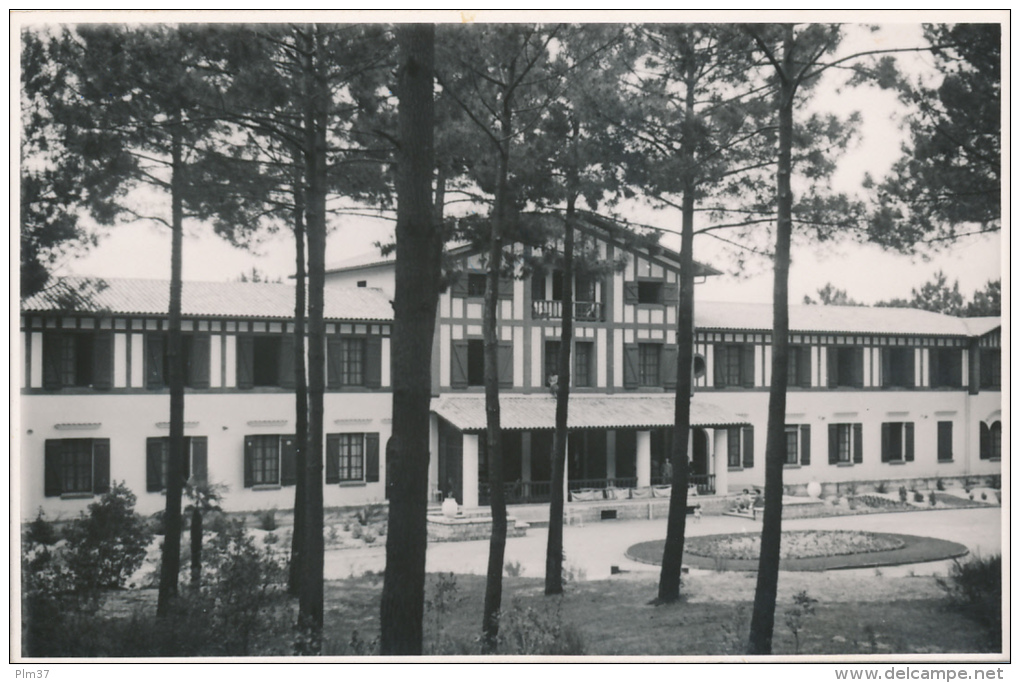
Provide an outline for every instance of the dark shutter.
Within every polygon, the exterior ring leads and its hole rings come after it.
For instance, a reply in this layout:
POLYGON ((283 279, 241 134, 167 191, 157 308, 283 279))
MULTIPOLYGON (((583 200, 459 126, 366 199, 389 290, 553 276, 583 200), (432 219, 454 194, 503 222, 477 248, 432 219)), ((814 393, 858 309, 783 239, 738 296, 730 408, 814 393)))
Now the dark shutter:
POLYGON ((881 387, 889 387, 893 385, 892 364, 892 353, 890 348, 883 348, 881 351, 881 387))
POLYGON ((43 388, 49 390, 56 390, 61 388, 61 352, 62 336, 59 332, 51 331, 46 331, 43 336, 43 388))
POLYGON ((191 338, 192 348, 187 380, 190 387, 197 389, 207 389, 210 385, 210 357, 211 337, 210 333, 194 334, 191 338))
POLYGON ((342 340, 338 337, 328 337, 326 343, 327 365, 327 388, 332 389, 337 389, 341 387, 342 383, 341 363, 342 351, 342 340))
POLYGON ((755 353, 756 347, 752 344, 748 344, 741 347, 741 379, 742 385, 746 388, 753 388, 755 385, 755 353))
POLYGON ((325 480, 325 484, 334 484, 339 483, 340 479, 339 472, 339 434, 330 434, 326 436, 325 480))
POLYGON ((863 461, 863 429, 861 423, 853 423, 853 462, 860 465, 863 461))
POLYGON ((679 303, 679 293, 677 283, 664 283, 662 290, 662 305, 676 307, 679 303))
POLYGON ((747 426, 742 429, 742 468, 749 469, 754 467, 754 431, 752 426, 747 426))
POLYGON ((296 453, 295 440, 294 436, 282 436, 280 439, 280 482, 281 486, 294 486, 297 482, 296 453))
POLYGON ((498 299, 513 299, 513 293, 514 279, 507 277, 500 277, 498 285, 498 299))
POLYGON ((454 340, 451 344, 451 374, 450 383, 452 388, 466 388, 468 385, 468 374, 467 370, 468 362, 468 340, 454 340))
POLYGON ((713 356, 714 358, 714 370, 713 383, 716 388, 726 387, 725 378, 725 362, 726 346, 719 344, 715 344, 713 356))
POLYGON ((662 350, 662 384, 665 389, 670 390, 675 390, 677 385, 677 359, 678 349, 677 345, 665 345, 662 350))
POLYGON ((145 373, 147 389, 159 389, 164 387, 165 383, 164 372, 164 351, 165 341, 164 334, 160 332, 150 332, 145 339, 145 373))
POLYGON ((949 353, 948 373, 949 377, 948 385, 957 388, 962 386, 963 379, 962 376, 962 352, 958 349, 951 349, 949 353))
POLYGON ((461 272, 456 274, 456 279, 452 282, 450 290, 452 297, 467 297, 468 291, 468 274, 461 272))
POLYGON ((942 385, 941 378, 942 354, 940 349, 931 348, 928 354, 928 387, 937 387, 942 385))
POLYGON ((158 437, 151 437, 146 439, 146 488, 147 492, 158 492, 164 489, 162 471, 162 467, 165 439, 158 437))
POLYGON ((379 336, 370 336, 365 341, 365 365, 364 372, 365 386, 368 388, 379 388, 381 385, 381 368, 383 360, 382 355, 382 338, 379 336))
POLYGON ((246 437, 244 445, 243 470, 243 479, 245 488, 251 488, 254 483, 253 463, 254 453, 254 445, 252 437, 246 437))
POLYGON ((102 494, 108 492, 110 488, 110 439, 94 439, 92 443, 93 453, 93 492, 96 494, 102 494))
POLYGON ((913 422, 908 422, 903 424, 905 433, 904 438, 905 444, 904 448, 905 452, 905 461, 910 462, 914 460, 914 426, 913 422))
POLYGON ((49 497, 61 496, 62 492, 62 464, 63 446, 61 440, 46 440, 44 448, 44 496, 49 497))
POLYGON ((237 387, 241 389, 249 389, 253 387, 254 383, 254 337, 247 335, 238 335, 236 345, 236 371, 237 387))
POLYGON ((810 425, 800 425, 801 459, 800 461, 801 465, 809 465, 810 463, 811 448, 810 435, 810 425))
POLYGON ((916 353, 914 349, 910 348, 905 350, 903 354, 908 360, 906 364, 909 368, 909 372, 905 370, 904 372, 905 376, 904 386, 911 388, 915 386, 916 382, 915 363, 916 365, 916 353))
POLYGON ((812 347, 796 347, 796 352, 798 355, 797 364, 798 362, 798 383, 803 388, 811 388, 812 362, 812 347))
POLYGON ((980 424, 979 449, 979 459, 990 459, 991 455, 991 447, 990 430, 989 425, 982 421, 980 424))
POLYGON ((623 351, 624 373, 624 388, 629 389, 637 388, 639 384, 639 346, 636 344, 624 344, 623 351))
POLYGON ((827 365, 826 376, 827 374, 827 384, 829 388, 834 388, 838 386, 839 347, 830 346, 826 347, 827 365))
POLYGON ((278 374, 277 374, 279 386, 283 388, 295 388, 295 339, 293 334, 285 334, 280 338, 278 366, 278 374))
POLYGON ((365 436, 365 481, 370 483, 379 481, 380 475, 379 433, 367 433, 365 436))
POLYGON ((837 464, 839 460, 838 437, 838 424, 828 424, 828 431, 829 457, 829 465, 837 464))
POLYGON ((624 304, 637 304, 639 300, 639 284, 635 281, 625 281, 623 289, 623 300, 624 304))
POLYGON ((864 374, 863 348, 852 348, 853 368, 853 386, 858 387, 864 387, 864 374))
POLYGON ((952 461, 953 457, 952 450, 952 429, 953 425, 952 421, 939 421, 937 428, 937 455, 938 461, 952 461))
POLYGON ((94 332, 93 339, 93 377, 92 386, 96 389, 110 389, 113 385, 114 340, 113 331, 107 330, 94 332))
POLYGON ((190 437, 191 453, 190 470, 187 474, 197 483, 202 484, 208 482, 208 448, 207 437, 190 437))
POLYGON ((513 343, 510 341, 499 341, 497 348, 498 382, 500 388, 513 388, 513 343))
POLYGON ((881 462, 885 463, 891 461, 891 449, 892 445, 891 428, 891 423, 882 423, 881 428, 881 462))

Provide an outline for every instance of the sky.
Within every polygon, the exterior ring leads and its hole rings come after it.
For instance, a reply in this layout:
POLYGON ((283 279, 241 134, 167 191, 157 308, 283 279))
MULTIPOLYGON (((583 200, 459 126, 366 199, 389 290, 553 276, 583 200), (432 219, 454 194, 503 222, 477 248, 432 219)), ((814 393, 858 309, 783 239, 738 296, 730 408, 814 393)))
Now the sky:
MULTIPOLYGON (((962 239, 929 260, 886 252, 872 245, 796 246, 790 276, 790 301, 796 304, 828 283, 845 290, 855 299, 866 304, 893 298, 907 298, 939 269, 958 282, 962 293, 968 298, 989 280, 1000 278, 1006 253, 999 234, 962 239)), ((883 177, 897 157, 904 134, 900 127, 902 110, 892 94, 871 89, 841 90, 830 82, 816 102, 817 108, 845 112, 860 110, 863 120, 860 138, 842 154, 832 187, 853 193, 859 192, 866 171, 876 178, 883 177)), ((169 232, 164 228, 136 222, 107 229, 98 246, 84 255, 61 264, 60 274, 169 279, 169 232)), ((293 273, 293 240, 284 235, 268 239, 253 251, 233 248, 203 226, 189 225, 184 243, 184 278, 188 280, 233 280, 254 267, 273 278, 286 278, 293 273)), ((726 272, 697 286, 699 301, 738 301, 767 303, 771 301, 772 277, 765 263, 732 274, 733 263, 715 239, 701 236, 695 244, 695 258, 726 272)), ((374 242, 392 239, 393 221, 343 215, 334 220, 334 229, 327 242, 326 265, 372 250, 374 242)), ((887 24, 877 33, 856 31, 843 49, 868 49, 874 46, 922 44, 918 24, 887 24)), ((632 221, 670 228, 679 225, 679 216, 638 207, 626 216, 632 221)), ((678 238, 664 237, 665 245, 678 247, 678 238)), ((907 67, 922 72, 923 60, 907 67)))

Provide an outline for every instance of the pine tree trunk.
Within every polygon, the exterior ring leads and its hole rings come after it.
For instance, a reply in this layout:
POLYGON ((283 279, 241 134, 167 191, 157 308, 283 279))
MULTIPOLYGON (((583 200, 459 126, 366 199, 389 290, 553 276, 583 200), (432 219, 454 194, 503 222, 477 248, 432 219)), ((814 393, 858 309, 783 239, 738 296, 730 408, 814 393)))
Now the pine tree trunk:
POLYGON ((677 337, 677 374, 672 445, 670 459, 672 467, 671 494, 668 512, 667 531, 659 582, 657 602, 670 603, 680 600, 681 578, 688 502, 690 413, 693 389, 692 377, 694 330, 694 262, 693 258, 695 170, 693 147, 690 141, 694 136, 688 124, 693 123, 695 112, 695 63, 691 58, 688 68, 684 121, 685 129, 681 151, 687 175, 683 183, 679 297, 677 337))
MULTIPOLYGON (((305 357, 306 341, 306 281, 304 175, 301 171, 296 171, 293 190, 295 202, 293 234, 295 239, 295 327, 294 332, 295 344, 294 369, 295 385, 295 467, 298 474, 295 486, 295 499, 293 513, 292 543, 288 582, 288 592, 293 596, 299 596, 304 556, 306 501, 309 484, 306 468, 306 453, 308 445, 308 392, 305 357)), ((300 152, 294 151, 294 165, 299 164, 300 152)))
POLYGON ((789 326, 788 313, 788 286, 793 202, 791 186, 793 125, 793 107, 796 82, 792 80, 793 66, 793 27, 786 24, 779 105, 779 146, 777 174, 777 234, 774 264, 773 320, 771 381, 767 425, 764 504, 760 556, 748 649, 748 654, 771 654, 779 572, 782 522, 783 468, 785 457, 785 429, 789 326))
POLYGON ((574 292, 574 227, 576 200, 577 165, 573 163, 569 171, 572 187, 568 199, 565 218, 562 287, 561 339, 557 362, 557 378, 554 439, 552 452, 551 495, 546 556, 545 595, 563 594, 563 532, 565 501, 564 484, 568 477, 567 466, 568 413, 571 376, 571 347, 573 334, 574 292))
POLYGON ((384 655, 422 655, 426 555, 432 346, 439 292, 442 246, 441 222, 437 221, 432 198, 432 173, 435 166, 433 82, 434 26, 428 25, 402 27, 397 31, 400 46, 398 126, 401 141, 397 174, 398 195, 393 335, 391 341, 393 420, 391 443, 387 445, 387 479, 389 490, 389 516, 381 613, 380 653, 384 655))
POLYGON ((203 541, 203 515, 196 502, 192 509, 191 516, 190 542, 191 554, 191 574, 190 579, 192 588, 197 589, 201 586, 202 553, 203 541))
POLYGON ((184 474, 184 381, 181 350, 182 247, 183 225, 183 197, 184 187, 180 112, 175 112, 172 117, 171 136, 171 225, 172 229, 168 345, 170 400, 170 425, 164 521, 165 528, 157 606, 157 617, 168 616, 170 604, 178 593, 182 526, 181 506, 184 474))
POLYGON ((308 639, 306 654, 318 654, 321 649, 323 618, 324 545, 323 540, 323 411, 325 368, 324 284, 325 272, 327 167, 326 162, 326 124, 329 100, 329 94, 322 57, 322 42, 321 27, 315 24, 306 39, 305 81, 308 95, 305 107, 307 179, 308 301, 309 426, 305 473, 307 484, 305 541, 299 605, 299 625, 308 639))

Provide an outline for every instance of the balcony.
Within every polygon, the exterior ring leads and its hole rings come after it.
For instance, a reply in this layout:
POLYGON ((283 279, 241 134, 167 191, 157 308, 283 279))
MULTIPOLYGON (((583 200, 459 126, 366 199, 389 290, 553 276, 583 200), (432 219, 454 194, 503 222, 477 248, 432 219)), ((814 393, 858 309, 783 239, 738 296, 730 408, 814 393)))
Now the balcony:
MULTIPOLYGON (((552 320, 562 318, 562 302, 557 300, 532 300, 532 318, 538 320, 552 320)), ((585 302, 579 301, 574 303, 574 320, 581 321, 603 321, 603 305, 599 302, 585 302)))

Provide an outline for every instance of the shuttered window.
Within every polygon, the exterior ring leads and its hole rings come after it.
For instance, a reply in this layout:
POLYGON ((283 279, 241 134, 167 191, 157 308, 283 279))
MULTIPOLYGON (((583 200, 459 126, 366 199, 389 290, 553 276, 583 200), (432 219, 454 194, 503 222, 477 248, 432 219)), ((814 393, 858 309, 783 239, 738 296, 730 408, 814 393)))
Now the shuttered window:
POLYGON ((785 432, 786 453, 785 464, 790 465, 798 465, 805 466, 810 464, 810 425, 786 425, 785 432))
POLYGON ((113 332, 104 330, 53 330, 44 332, 43 339, 43 385, 45 389, 56 390, 65 387, 87 387, 95 389, 108 389, 112 387, 113 364, 113 332))
MULTIPOLYGON (((186 387, 198 389, 208 388, 210 384, 210 354, 211 336, 207 334, 181 334, 181 366, 184 373, 184 383, 186 387)), ((151 332, 146 335, 145 371, 146 387, 150 389, 159 389, 168 385, 170 375, 169 336, 166 332, 151 332)))
POLYGON ((861 464, 863 460, 863 428, 861 423, 832 423, 828 427, 829 464, 861 464))
POLYGON ((660 367, 662 348, 662 344, 638 344, 638 382, 640 386, 651 387, 660 385, 660 367))
POLYGON ((378 481, 378 434, 344 433, 344 434, 327 434, 326 477, 326 484, 346 482, 378 481), (369 462, 368 452, 375 444, 374 460, 369 462), (369 466, 374 469, 370 479, 369 466))
POLYGON ((953 421, 939 421, 937 425, 937 457, 939 462, 951 462, 953 458, 952 440, 953 436, 953 421))
POLYGON ((716 344, 714 348, 714 385, 719 388, 730 387, 740 387, 751 388, 755 386, 755 360, 754 355, 755 347, 751 344, 716 344))
MULTIPOLYGON (((146 491, 151 492, 158 492, 166 489, 169 455, 169 437, 149 437, 146 444, 146 491)), ((203 482, 208 480, 207 465, 208 460, 207 456, 208 446, 207 437, 184 437, 184 451, 186 455, 184 462, 183 480, 190 480, 193 475, 196 482, 203 482)))
POLYGON ((882 442, 881 447, 882 462, 909 462, 914 460, 914 424, 910 422, 888 422, 882 424, 881 429, 882 442))
POLYGON ((263 486, 287 486, 296 484, 297 478, 295 440, 293 435, 249 435, 245 437, 244 458, 244 487, 249 488, 263 486))
POLYGON ((58 439, 45 441, 44 466, 44 495, 48 497, 68 495, 87 495, 104 493, 109 490, 110 478, 110 439, 58 439))

